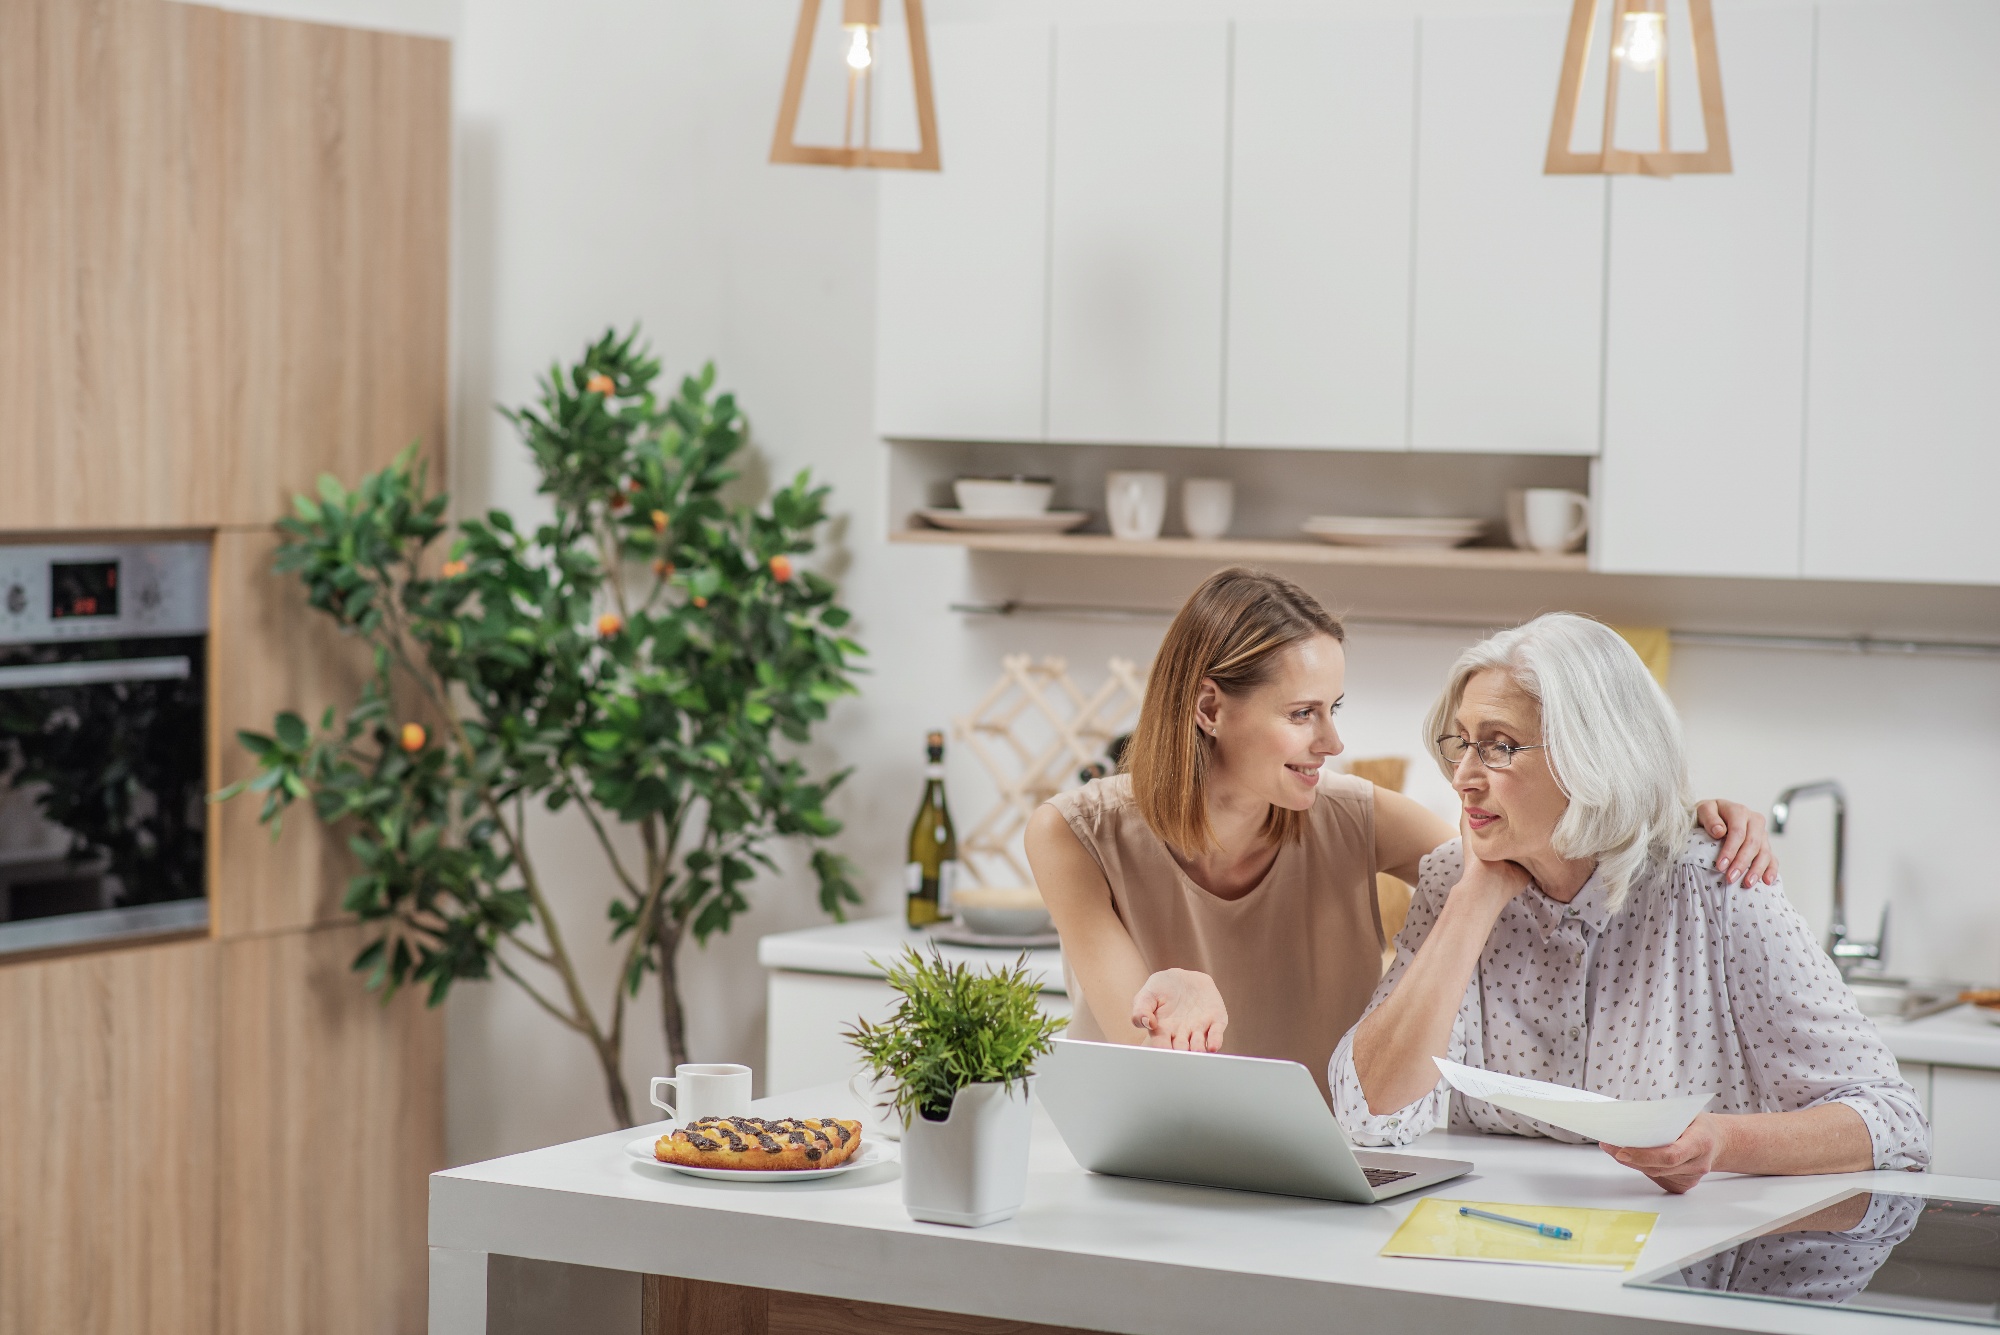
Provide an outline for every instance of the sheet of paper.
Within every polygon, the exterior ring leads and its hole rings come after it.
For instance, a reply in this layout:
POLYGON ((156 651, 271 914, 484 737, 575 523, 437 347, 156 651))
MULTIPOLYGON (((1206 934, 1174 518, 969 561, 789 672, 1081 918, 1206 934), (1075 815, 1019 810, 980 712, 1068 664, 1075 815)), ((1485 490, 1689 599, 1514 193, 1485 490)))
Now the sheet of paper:
POLYGON ((1596 1093, 1466 1066, 1440 1058, 1433 1058, 1446 1081, 1459 1093, 1604 1143, 1633 1148, 1653 1147, 1672 1143, 1713 1099, 1713 1093, 1639 1102, 1618 1101, 1596 1093))
POLYGON ((1631 1270, 1659 1219, 1656 1213, 1509 1203, 1473 1202, 1432 1198, 1421 1201, 1381 1251, 1380 1255, 1594 1269, 1631 1270), (1458 1215, 1460 1205, 1569 1228, 1574 1236, 1566 1240, 1548 1238, 1522 1227, 1458 1215))

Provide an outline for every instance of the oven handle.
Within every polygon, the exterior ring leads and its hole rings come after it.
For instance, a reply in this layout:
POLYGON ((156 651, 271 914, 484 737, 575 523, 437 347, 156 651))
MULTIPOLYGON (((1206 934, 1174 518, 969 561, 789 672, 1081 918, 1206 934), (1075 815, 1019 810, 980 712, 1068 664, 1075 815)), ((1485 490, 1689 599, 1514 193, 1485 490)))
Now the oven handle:
POLYGON ((185 656, 113 660, 91 660, 51 664, 34 664, 0 667, 0 691, 62 686, 105 684, 125 682, 187 679, 192 673, 191 660, 185 656))

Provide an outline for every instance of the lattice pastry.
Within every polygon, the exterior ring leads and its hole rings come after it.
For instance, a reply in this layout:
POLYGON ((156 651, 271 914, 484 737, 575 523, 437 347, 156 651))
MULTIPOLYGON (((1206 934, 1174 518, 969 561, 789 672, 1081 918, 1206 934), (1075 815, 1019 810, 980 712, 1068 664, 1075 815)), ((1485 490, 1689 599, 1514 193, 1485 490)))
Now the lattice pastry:
POLYGON ((860 1122, 835 1119, 766 1119, 753 1117, 701 1118, 658 1139, 653 1152, 659 1161, 695 1167, 773 1171, 819 1169, 838 1166, 858 1152, 862 1139, 860 1122))

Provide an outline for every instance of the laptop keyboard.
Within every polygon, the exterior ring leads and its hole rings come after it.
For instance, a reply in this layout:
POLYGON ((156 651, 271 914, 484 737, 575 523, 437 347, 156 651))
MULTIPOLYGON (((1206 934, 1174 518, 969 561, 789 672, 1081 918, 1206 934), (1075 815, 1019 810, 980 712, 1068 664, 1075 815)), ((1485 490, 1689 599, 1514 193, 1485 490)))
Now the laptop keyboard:
POLYGON ((1366 1181, 1372 1187, 1379 1187, 1412 1177, 1416 1175, 1413 1171, 1398 1170, 1379 1168, 1363 1168, 1366 1181))

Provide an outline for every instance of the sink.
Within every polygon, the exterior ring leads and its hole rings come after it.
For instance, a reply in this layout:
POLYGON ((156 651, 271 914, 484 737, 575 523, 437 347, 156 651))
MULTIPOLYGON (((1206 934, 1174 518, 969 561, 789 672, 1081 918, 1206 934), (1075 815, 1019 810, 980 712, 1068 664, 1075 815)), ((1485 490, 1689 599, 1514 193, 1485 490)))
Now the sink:
POLYGON ((1937 981, 1921 981, 1878 976, 1856 975, 1847 980, 1863 1014, 1880 1022, 1905 1022, 1936 1014, 1957 1005, 1962 985, 1937 981))

